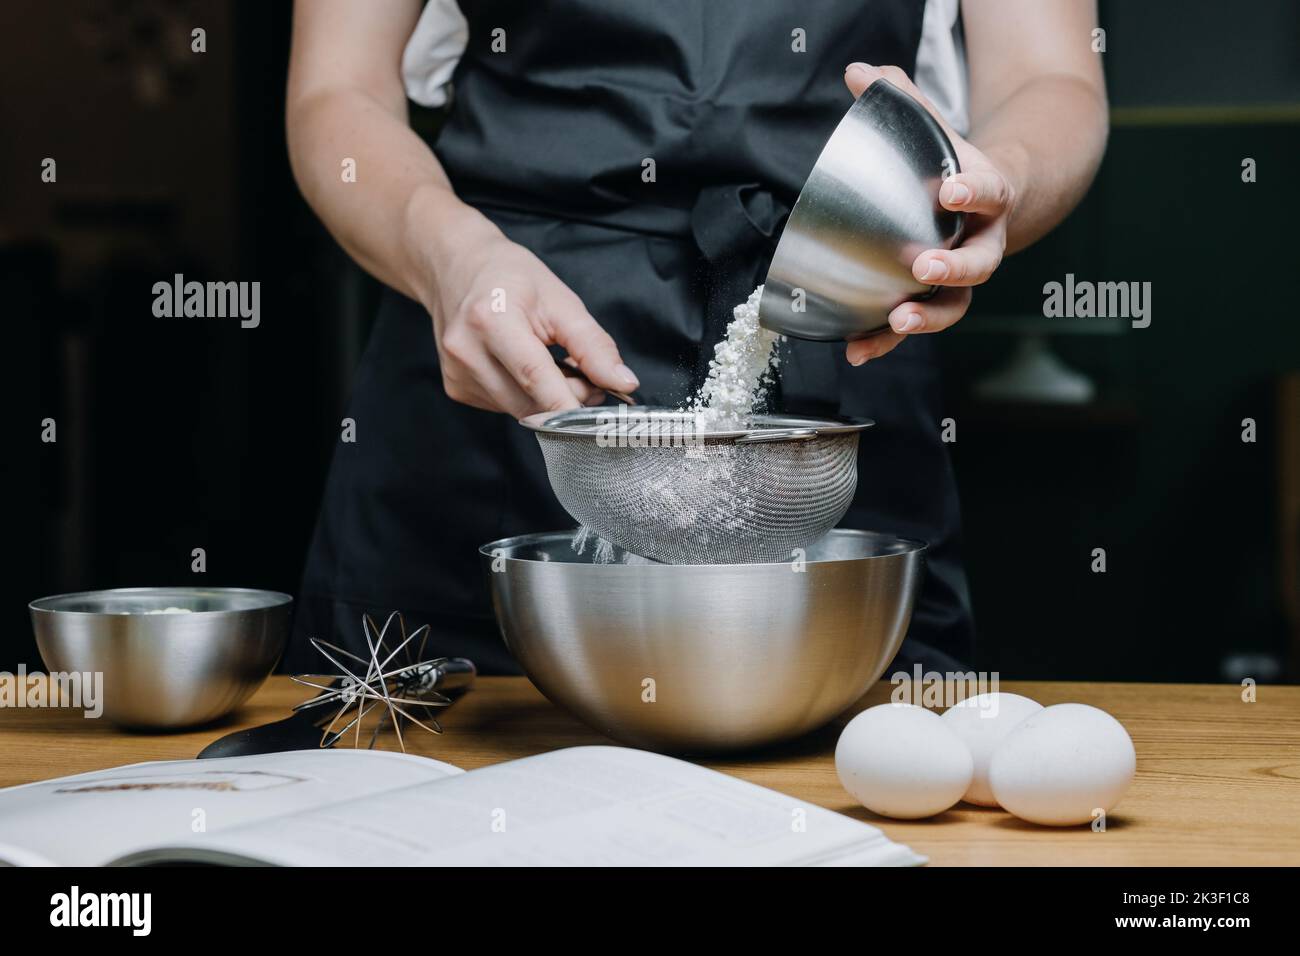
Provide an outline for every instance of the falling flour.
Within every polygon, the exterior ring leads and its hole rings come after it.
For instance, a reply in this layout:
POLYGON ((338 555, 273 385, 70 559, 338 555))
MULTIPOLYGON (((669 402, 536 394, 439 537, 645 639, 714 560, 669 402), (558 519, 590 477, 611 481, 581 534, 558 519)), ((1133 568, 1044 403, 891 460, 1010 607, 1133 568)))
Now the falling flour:
MULTIPOLYGON (((698 454, 662 457, 660 472, 639 485, 634 496, 639 506, 630 510, 641 515, 646 527, 675 529, 677 533, 705 540, 718 529, 724 532, 742 530, 755 510, 743 470, 738 476, 730 446, 709 446, 698 448, 698 454), (694 494, 702 485, 713 491, 706 503, 694 499, 694 494)), ((759 302, 763 291, 761 284, 744 302, 735 307, 724 339, 715 346, 707 377, 684 411, 691 414, 696 431, 715 431, 747 427, 751 416, 763 408, 777 373, 781 336, 759 326, 759 302)), ((656 563, 615 546, 584 525, 576 530, 571 543, 573 551, 582 556, 590 547, 593 564, 647 564, 656 563)))
POLYGON ((690 404, 690 410, 695 413, 697 428, 707 430, 743 427, 754 412, 762 408, 776 374, 779 354, 776 347, 783 337, 759 326, 759 303, 764 288, 760 284, 745 302, 735 307, 724 339, 715 346, 707 377, 690 404))
POLYGON ((571 541, 571 547, 576 554, 581 555, 585 553, 590 543, 593 549, 593 564, 609 564, 614 562, 615 558, 614 546, 588 527, 582 524, 575 532, 571 541))
POLYGON ((570 542, 572 550, 579 555, 583 555, 590 544, 592 548, 592 564, 608 564, 619 563, 633 565, 641 565, 657 563, 624 550, 620 558, 618 549, 588 526, 582 525, 576 529, 570 542))

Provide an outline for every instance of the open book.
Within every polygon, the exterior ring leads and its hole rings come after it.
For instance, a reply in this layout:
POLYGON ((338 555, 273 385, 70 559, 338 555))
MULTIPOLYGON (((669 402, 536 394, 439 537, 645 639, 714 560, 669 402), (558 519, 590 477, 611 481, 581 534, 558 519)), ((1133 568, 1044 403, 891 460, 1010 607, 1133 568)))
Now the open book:
POLYGON ((366 750, 317 750, 210 759, 143 763, 0 790, 0 862, 12 865, 136 865, 183 862, 328 866, 361 865, 911 865, 926 861, 870 825, 731 777, 665 756, 619 747, 594 746, 565 749, 465 772, 429 758, 366 750))

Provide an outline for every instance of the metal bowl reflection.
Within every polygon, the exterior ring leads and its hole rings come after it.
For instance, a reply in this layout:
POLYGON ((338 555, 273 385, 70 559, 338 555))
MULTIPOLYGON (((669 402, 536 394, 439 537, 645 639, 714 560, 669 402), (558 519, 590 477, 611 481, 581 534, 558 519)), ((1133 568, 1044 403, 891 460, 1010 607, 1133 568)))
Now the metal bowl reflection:
POLYGON ((651 563, 616 552, 614 564, 593 563, 592 550, 580 556, 571 548, 572 531, 506 538, 481 547, 504 640, 531 680, 548 698, 614 739, 649 749, 692 752, 737 750, 795 737, 819 727, 852 704, 879 678, 902 644, 923 572, 924 543, 871 532, 837 529, 809 548, 802 562, 724 565, 672 565, 651 563))

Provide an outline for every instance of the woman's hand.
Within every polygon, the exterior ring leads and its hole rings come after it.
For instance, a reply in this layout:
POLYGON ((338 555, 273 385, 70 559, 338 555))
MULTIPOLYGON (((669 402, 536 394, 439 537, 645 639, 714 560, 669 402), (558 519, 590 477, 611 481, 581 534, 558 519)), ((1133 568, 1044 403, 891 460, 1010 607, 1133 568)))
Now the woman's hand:
POLYGON ((508 240, 487 218, 458 199, 432 150, 408 127, 406 94, 397 65, 421 12, 417 0, 383 5, 383 13, 349 0, 301 0, 295 5, 286 123, 294 172, 305 197, 349 254, 382 282, 423 303, 431 314, 444 385, 453 400, 522 417, 537 411, 566 409, 601 400, 601 387, 630 392, 639 383, 623 365, 615 344, 588 313, 578 298, 534 255, 508 240), (560 372, 546 346, 556 344, 566 349, 570 359, 598 388, 560 372), (355 183, 340 180, 340 156, 351 156, 361 173, 355 183))
POLYGON ((877 67, 854 63, 847 69, 844 80, 856 97, 875 81, 884 78, 916 99, 940 122, 956 150, 961 172, 947 179, 940 188, 939 198, 943 208, 967 214, 962 244, 951 250, 933 249, 920 253, 911 266, 916 280, 943 288, 926 301, 901 303, 889 316, 890 330, 848 344, 846 355, 853 366, 884 355, 901 343, 906 335, 941 331, 956 323, 966 313, 972 298, 971 287, 985 282, 999 266, 1007 245, 1008 222, 1017 200, 1011 183, 986 155, 954 131, 899 67, 877 67))
POLYGON ((455 401, 521 418, 538 411, 556 411, 602 402, 605 388, 629 393, 640 385, 634 374, 624 365, 614 341, 587 311, 580 299, 531 252, 506 238, 495 226, 469 207, 461 206, 470 219, 448 228, 445 217, 439 218, 437 232, 450 239, 439 243, 420 227, 410 240, 427 249, 425 279, 414 283, 431 315, 445 390, 455 401), (561 372, 547 346, 557 344, 566 350, 570 360, 596 387, 561 372))

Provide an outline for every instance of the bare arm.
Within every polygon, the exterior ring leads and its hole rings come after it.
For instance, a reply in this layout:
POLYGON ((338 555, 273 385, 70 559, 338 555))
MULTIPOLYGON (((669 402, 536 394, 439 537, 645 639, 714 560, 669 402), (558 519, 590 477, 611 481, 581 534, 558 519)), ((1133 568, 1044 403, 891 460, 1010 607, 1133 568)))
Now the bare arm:
POLYGON ((303 195, 344 249, 365 269, 390 286, 425 305, 430 312, 446 391, 455 400, 521 417, 534 411, 562 409, 601 399, 600 391, 559 373, 546 347, 561 344, 591 380, 604 388, 635 389, 636 379, 622 364, 614 343, 586 311, 580 300, 529 251, 508 240, 485 216, 458 199, 435 155, 408 124, 399 60, 421 10, 419 0, 296 0, 286 110, 291 165, 303 195), (344 161, 355 160, 355 182, 344 181, 344 161))
POLYGON ((1008 221, 1007 252, 1015 252, 1035 241, 1060 222, 1075 207, 1090 186, 1105 148, 1108 133, 1106 95, 1099 55, 1092 51, 1092 30, 1097 24, 1095 0, 964 0, 963 11, 970 65, 972 128, 969 140, 988 156, 1012 185, 1015 202, 1008 221))
POLYGON ((845 82, 856 96, 881 77, 904 89, 934 111, 952 139, 963 171, 944 182, 939 197, 943 207, 968 214, 963 241, 957 249, 923 251, 912 264, 914 277, 944 289, 924 302, 903 302, 890 315, 891 330, 849 345, 846 355, 855 366, 882 355, 898 345, 906 335, 942 331, 958 321, 969 308, 972 287, 987 281, 1007 254, 1028 246, 1060 222, 1085 194, 1101 160, 1107 137, 1107 106, 1099 56, 1092 52, 1092 31, 1096 24, 1095 0, 964 0, 962 8, 966 33, 971 86, 972 130, 965 139, 952 130, 899 68, 851 64, 845 82))
POLYGON ((371 4, 313 0, 296 4, 286 114, 291 165, 303 194, 344 249, 375 277, 412 298, 423 299, 425 271, 421 249, 407 239, 418 208, 444 225, 422 239, 420 246, 445 242, 449 234, 490 228, 483 216, 458 200, 431 149, 408 127, 405 95, 400 76, 400 55, 419 14, 418 0, 381 0, 382 16, 371 4), (343 182, 343 160, 356 162, 357 183, 343 182))

